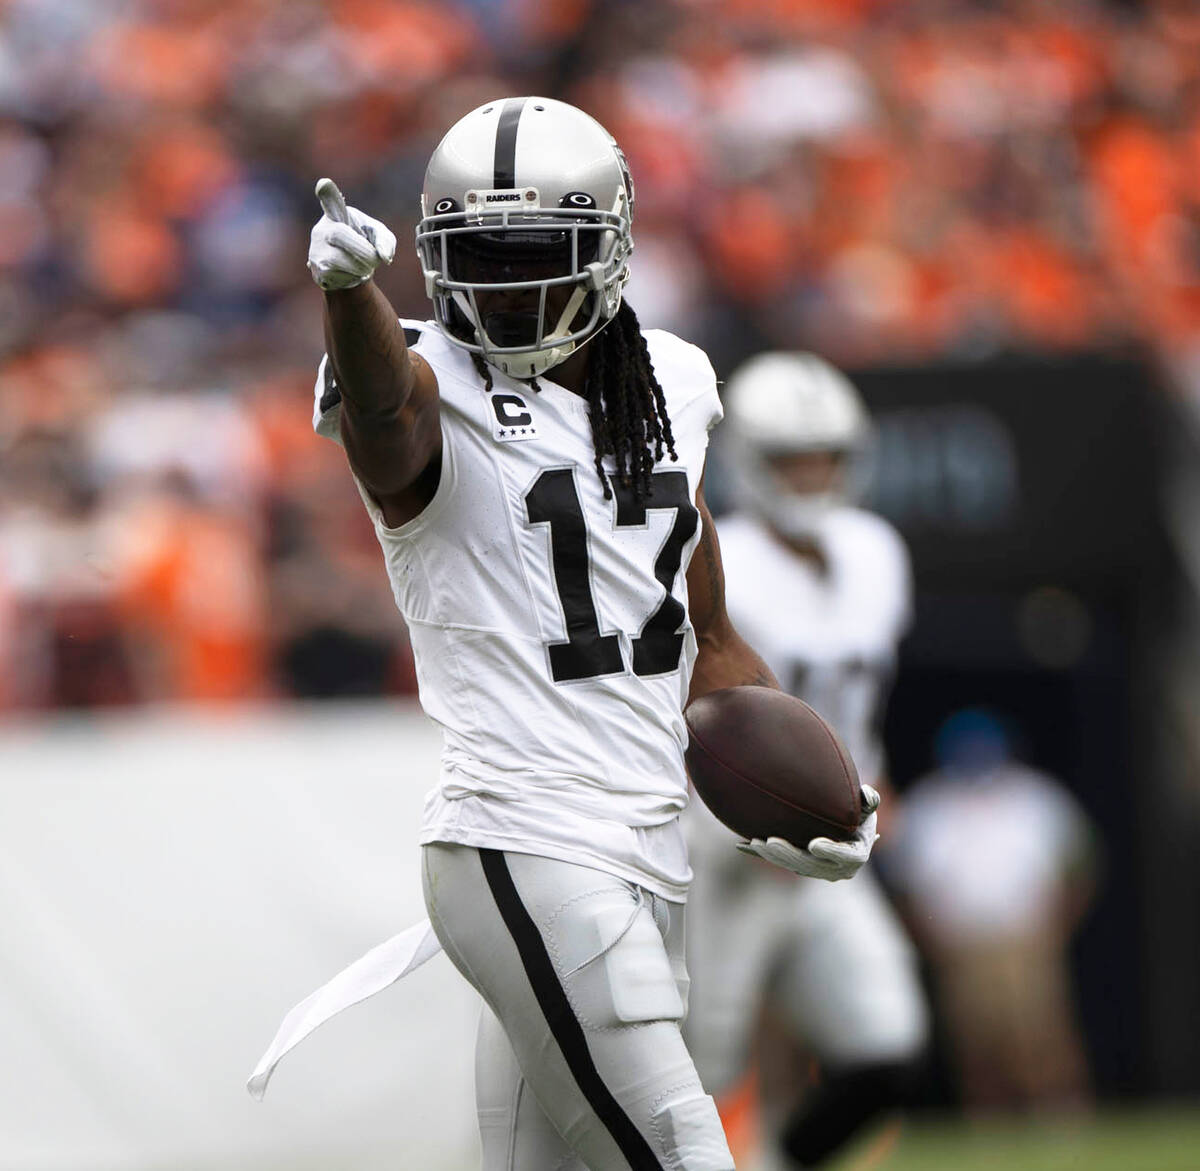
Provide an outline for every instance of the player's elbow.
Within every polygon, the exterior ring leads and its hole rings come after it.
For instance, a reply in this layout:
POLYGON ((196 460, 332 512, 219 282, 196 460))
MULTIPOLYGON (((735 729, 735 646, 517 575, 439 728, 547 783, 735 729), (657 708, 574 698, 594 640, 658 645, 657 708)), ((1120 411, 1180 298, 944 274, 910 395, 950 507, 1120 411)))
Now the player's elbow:
POLYGON ((697 671, 703 666, 718 666, 730 656, 735 647, 736 633, 726 615, 693 615, 693 625, 697 642, 697 671))

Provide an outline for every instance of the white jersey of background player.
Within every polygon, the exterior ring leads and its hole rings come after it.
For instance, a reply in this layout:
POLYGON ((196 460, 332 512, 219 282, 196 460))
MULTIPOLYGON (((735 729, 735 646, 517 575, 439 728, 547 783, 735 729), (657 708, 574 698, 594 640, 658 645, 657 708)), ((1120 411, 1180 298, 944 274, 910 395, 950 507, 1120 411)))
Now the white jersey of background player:
MULTIPOLYGON (((900 639, 910 620, 910 568, 903 540, 885 520, 848 502, 860 474, 870 425, 857 393, 845 377, 814 354, 772 353, 753 358, 731 378, 726 395, 730 451, 742 509, 718 522, 725 560, 727 605, 733 621, 763 656, 784 688, 801 697, 832 724, 852 754, 863 782, 878 784, 885 768, 879 728, 900 639)), ((748 874, 725 864, 727 833, 697 804, 688 819, 697 876, 693 889, 689 956, 694 980, 688 1037, 707 1088, 720 1094, 744 1072, 756 1014, 766 991, 795 1034, 823 1063, 822 1086, 782 1120, 776 1137, 790 1165, 814 1166, 880 1110, 896 1101, 909 1066, 925 1046, 926 1014, 912 947, 869 871, 844 884, 781 883, 766 869, 748 874)))
MULTIPOLYGON (((438 942, 486 1002, 477 1049, 476 1085, 485 1170, 726 1171, 734 1166, 714 1105, 703 1089, 679 1030, 686 1006, 682 903, 689 875, 678 815, 686 802, 682 710, 690 695, 772 678, 726 618, 717 539, 700 490, 708 432, 720 415, 712 369, 703 353, 669 335, 642 331, 622 295, 632 243, 633 189, 623 155, 607 132, 583 112, 547 98, 509 98, 484 105, 458 121, 435 150, 426 173, 416 244, 436 319, 407 329, 369 278, 396 245, 385 226, 345 206, 332 182, 317 185, 325 214, 313 230, 309 267, 325 293, 327 359, 318 382, 318 426, 341 440, 380 541, 396 598, 412 632, 421 702, 446 733, 442 774, 427 803, 421 831, 426 904, 438 942)), ((874 799, 851 843, 754 841, 747 848, 802 873, 846 878, 864 863, 875 835, 874 799)))

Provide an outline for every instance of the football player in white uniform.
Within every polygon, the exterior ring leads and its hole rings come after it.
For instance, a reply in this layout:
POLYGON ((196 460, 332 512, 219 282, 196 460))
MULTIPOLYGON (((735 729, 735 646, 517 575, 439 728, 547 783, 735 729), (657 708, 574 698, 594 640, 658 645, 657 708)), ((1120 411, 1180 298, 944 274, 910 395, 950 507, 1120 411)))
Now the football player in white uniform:
MULTIPOLYGON (((840 372, 811 353, 771 353, 752 358, 731 378, 726 392, 727 430, 742 509, 718 524, 727 567, 726 598, 731 619, 760 652, 784 687, 810 704, 840 733, 864 782, 877 786, 885 768, 879 723, 894 667, 897 644, 910 619, 910 571, 902 539, 884 519, 850 504, 865 463, 870 423, 856 390, 840 372)), ((926 1042, 927 1015, 912 946, 868 869, 846 883, 779 882, 774 871, 728 865, 730 834, 696 801, 686 817, 696 875, 690 902, 689 958, 694 980, 687 1036, 706 1088, 721 1096, 745 1073, 754 1023, 764 995, 823 1067, 820 1085, 771 1128, 789 1167, 814 1167, 880 1111, 896 1102, 926 1042)))
MULTIPOLYGON (((477 1047, 477 1097, 485 1170, 654 1169, 721 1171, 734 1167, 713 1101, 705 1094, 681 1035, 687 995, 682 912, 690 875, 679 815, 686 802, 683 708, 690 695, 773 677, 727 621, 717 540, 700 490, 709 430, 722 417, 713 370, 703 352, 667 333, 642 330, 621 295, 632 245, 633 190, 623 155, 599 123, 565 103, 534 97, 496 100, 460 119, 434 151, 426 175, 416 243, 435 320, 402 323, 370 277, 396 246, 386 227, 345 204, 331 181, 317 185, 325 213, 312 231, 310 270, 325 293, 327 355, 317 381, 316 427, 341 441, 380 541, 396 599, 411 632, 422 704, 446 736, 441 776, 428 797, 421 832, 426 901, 436 939, 486 1002, 477 1047)), ((872 801, 858 836, 847 844, 818 839, 792 856, 803 871, 843 878, 864 862, 876 833, 872 801)))

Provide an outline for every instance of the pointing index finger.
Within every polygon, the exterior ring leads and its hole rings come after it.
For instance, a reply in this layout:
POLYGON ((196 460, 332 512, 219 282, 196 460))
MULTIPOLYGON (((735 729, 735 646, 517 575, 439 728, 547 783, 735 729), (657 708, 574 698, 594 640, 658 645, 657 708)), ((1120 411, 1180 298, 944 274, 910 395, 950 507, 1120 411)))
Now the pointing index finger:
POLYGON ((343 195, 332 179, 325 177, 318 181, 315 188, 315 193, 325 214, 334 222, 345 224, 350 224, 350 219, 343 195))

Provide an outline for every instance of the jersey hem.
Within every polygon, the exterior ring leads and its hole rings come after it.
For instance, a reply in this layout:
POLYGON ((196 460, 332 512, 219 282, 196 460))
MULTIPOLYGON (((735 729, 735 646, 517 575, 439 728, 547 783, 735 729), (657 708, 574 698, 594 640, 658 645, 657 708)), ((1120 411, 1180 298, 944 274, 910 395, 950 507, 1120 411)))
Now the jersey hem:
POLYGON ((437 843, 496 849, 509 852, 533 855, 590 867, 632 883, 669 902, 682 904, 686 902, 690 882, 680 885, 663 881, 633 867, 624 865, 610 858, 595 854, 584 848, 567 848, 555 843, 535 840, 525 836, 517 837, 491 832, 472 830, 450 830, 443 828, 430 828, 419 835, 418 844, 422 846, 437 843))

